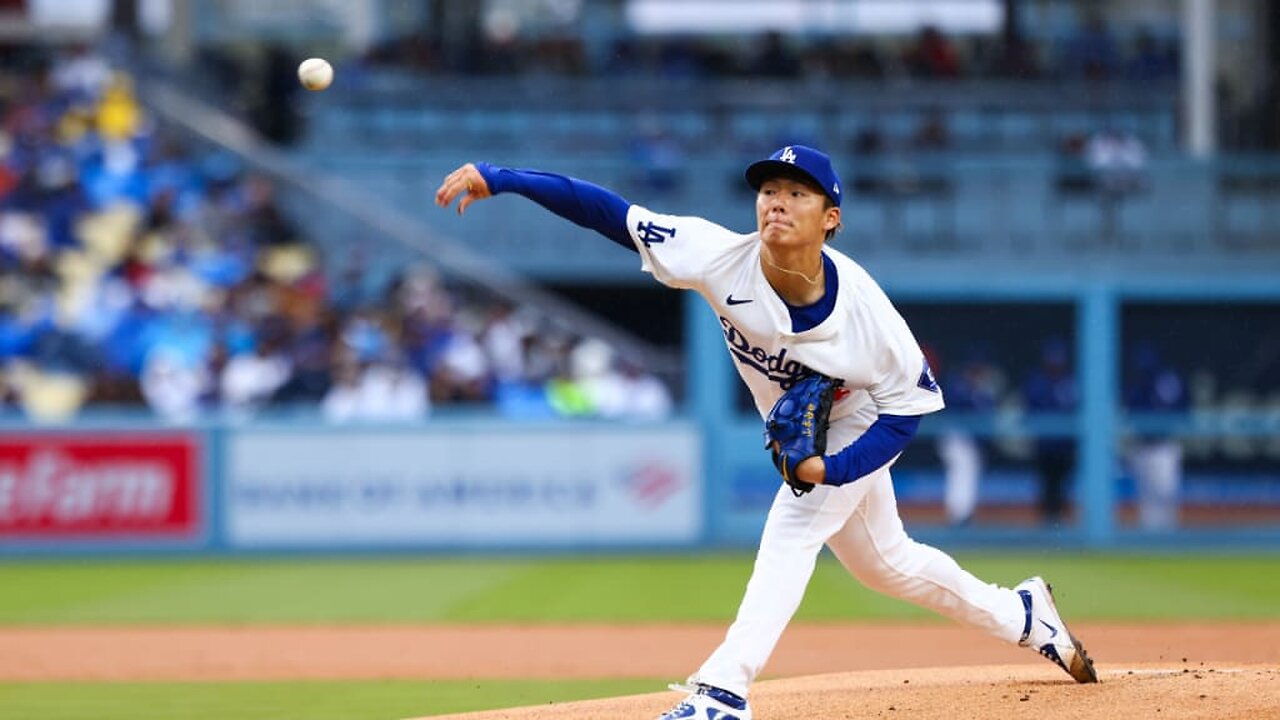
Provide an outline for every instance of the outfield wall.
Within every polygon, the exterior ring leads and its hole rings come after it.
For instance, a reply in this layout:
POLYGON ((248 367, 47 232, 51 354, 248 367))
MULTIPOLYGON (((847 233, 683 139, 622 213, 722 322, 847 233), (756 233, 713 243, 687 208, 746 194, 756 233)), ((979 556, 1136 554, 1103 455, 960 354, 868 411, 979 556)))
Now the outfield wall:
POLYGON ((528 550, 691 547, 706 542, 701 434, 687 422, 644 427, 589 423, 529 424, 457 421, 409 426, 351 428, 302 423, 282 425, 212 424, 177 432, 140 424, 128 429, 88 425, 45 431, 9 430, 0 441, 0 554, 151 551, 214 552, 386 550, 528 550))
MULTIPOLYGON (((179 431, 123 420, 53 430, 7 429, 0 440, 0 555, 159 553, 471 552, 658 551, 754 546, 778 483, 753 420, 738 417, 709 435, 686 420, 650 426, 587 422, 518 423, 472 419, 437 420, 422 425, 338 427, 309 423, 207 424, 179 431)), ((1189 550, 1216 545, 1264 549, 1280 547, 1276 481, 1233 486, 1226 477, 1188 475, 1183 499, 1211 520, 1155 535, 1117 522, 1126 494, 1107 510, 1114 528, 1105 545, 1092 542, 1082 521, 1050 527, 1014 520, 952 528, 923 518, 939 503, 943 480, 937 469, 895 468, 895 486, 912 534, 944 546, 974 545, 1062 548, 1145 546, 1189 550), (1253 513, 1245 523, 1231 513, 1243 510, 1253 513)), ((1026 470, 984 476, 981 502, 992 509, 1033 506, 1034 476, 1026 470)), ((1064 425, 1064 418, 1027 418, 1028 427, 1047 431, 1064 425)), ((917 443, 928 444, 945 426, 927 422, 917 443)), ((1076 502, 1089 501, 1077 487, 1076 502)), ((1078 519, 1092 511, 1081 505, 1078 519)))

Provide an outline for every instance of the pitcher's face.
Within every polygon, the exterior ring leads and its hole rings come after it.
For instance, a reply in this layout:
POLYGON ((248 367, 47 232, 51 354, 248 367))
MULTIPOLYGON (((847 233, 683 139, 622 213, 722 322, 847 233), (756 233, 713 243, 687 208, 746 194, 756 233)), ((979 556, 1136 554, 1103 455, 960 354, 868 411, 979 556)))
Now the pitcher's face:
POLYGON ((815 243, 820 245, 825 241, 828 231, 835 229, 840 223, 840 208, 828 206, 827 197, 813 184, 798 179, 777 177, 764 181, 758 190, 756 207, 758 228, 763 242, 772 246, 797 246, 815 243))

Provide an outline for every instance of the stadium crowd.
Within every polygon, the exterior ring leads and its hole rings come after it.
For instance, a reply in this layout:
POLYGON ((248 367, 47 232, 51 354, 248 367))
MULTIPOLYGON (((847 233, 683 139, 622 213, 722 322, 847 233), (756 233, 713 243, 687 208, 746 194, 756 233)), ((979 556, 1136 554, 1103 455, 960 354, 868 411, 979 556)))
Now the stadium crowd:
POLYGON ((723 37, 683 34, 617 37, 594 53, 582 30, 570 24, 562 30, 524 31, 515 18, 485 22, 476 41, 459 43, 427 32, 409 32, 375 46, 364 57, 370 65, 393 65, 427 73, 458 74, 562 74, 578 76, 650 75, 669 78, 750 77, 887 79, 897 77, 926 79, 1005 78, 1159 81, 1175 78, 1179 72, 1178 43, 1147 27, 1137 27, 1122 34, 1109 29, 1100 16, 1086 16, 1069 35, 1042 41, 1014 31, 998 35, 950 37, 937 27, 927 25, 908 38, 826 38, 801 35, 786 37, 779 33, 723 37))
POLYGON ((659 380, 619 361, 603 342, 549 332, 536 318, 470 290, 452 287, 427 266, 407 268, 387 286, 367 293, 358 255, 336 270, 283 210, 272 180, 246 171, 228 154, 196 152, 158 124, 139 102, 131 78, 85 47, 53 60, 0 70, 0 412, 19 410, 28 418, 65 419, 91 407, 144 408, 174 422, 300 409, 337 421, 389 421, 422 418, 438 405, 476 406, 514 416, 662 417, 672 410, 671 396, 659 380))

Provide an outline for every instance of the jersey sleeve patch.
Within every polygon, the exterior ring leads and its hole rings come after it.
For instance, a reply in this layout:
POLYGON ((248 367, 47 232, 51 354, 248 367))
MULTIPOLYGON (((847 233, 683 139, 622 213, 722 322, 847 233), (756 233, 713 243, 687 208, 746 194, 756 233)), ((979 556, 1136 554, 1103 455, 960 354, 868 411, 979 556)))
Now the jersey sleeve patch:
POLYGON ((678 216, 655 213, 639 205, 632 205, 628 211, 627 226, 634 245, 641 255, 642 269, 667 286, 682 289, 702 290, 712 275, 730 270, 723 267, 726 256, 745 243, 749 237, 734 233, 710 221, 693 216, 678 216))
POLYGON ((940 393, 940 388, 934 376, 927 359, 924 359, 922 371, 917 382, 917 386, 930 392, 936 393, 940 393))
POLYGON ((660 225, 652 220, 640 220, 637 224, 635 237, 647 247, 652 247, 653 244, 659 243, 663 243, 667 240, 676 237, 677 228, 673 226, 666 226, 660 225))

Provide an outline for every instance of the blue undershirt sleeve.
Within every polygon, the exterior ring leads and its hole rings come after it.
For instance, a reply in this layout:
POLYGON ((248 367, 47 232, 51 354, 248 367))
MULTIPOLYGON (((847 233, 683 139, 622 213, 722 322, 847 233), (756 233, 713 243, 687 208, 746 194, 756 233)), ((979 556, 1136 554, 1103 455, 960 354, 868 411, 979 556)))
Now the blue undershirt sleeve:
POLYGON ((638 252, 627 229, 626 220, 630 203, 616 193, 591 183, 566 176, 538 171, 510 169, 485 163, 475 163, 493 194, 511 192, 527 197, 560 216, 588 229, 594 230, 620 245, 634 252, 638 252))
POLYGON ((824 483, 837 486, 852 482, 879 469, 903 451, 917 431, 921 416, 902 416, 882 414, 860 438, 834 455, 824 456, 825 474, 824 483))

